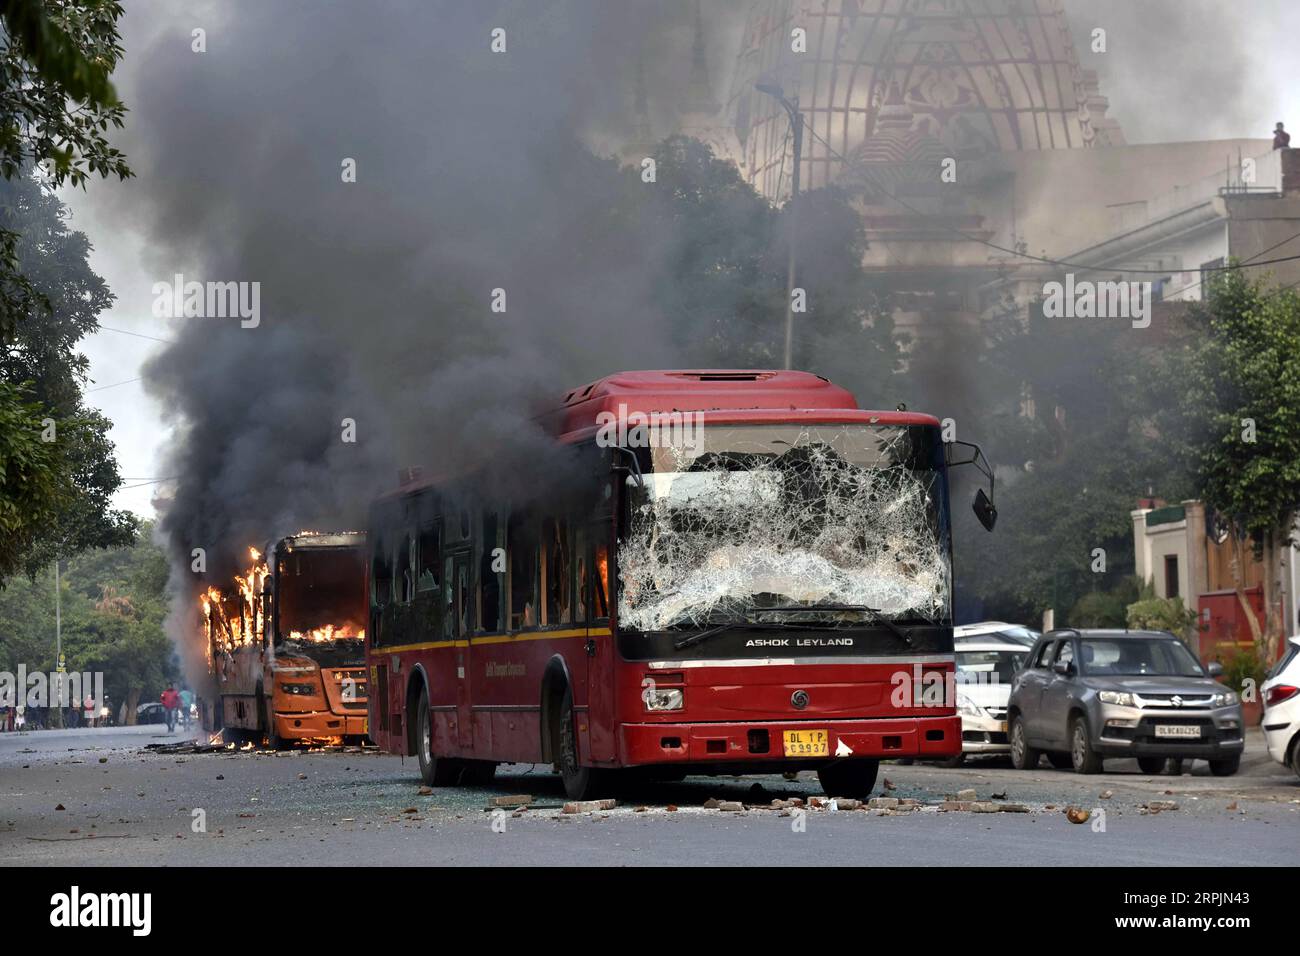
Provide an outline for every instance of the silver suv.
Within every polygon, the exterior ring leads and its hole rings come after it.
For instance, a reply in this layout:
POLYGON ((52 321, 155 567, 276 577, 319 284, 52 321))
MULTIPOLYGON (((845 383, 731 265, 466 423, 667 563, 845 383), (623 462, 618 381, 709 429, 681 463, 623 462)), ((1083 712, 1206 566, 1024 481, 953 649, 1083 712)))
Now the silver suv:
POLYGON ((1044 752, 1056 768, 1072 767, 1078 773, 1101 773, 1105 757, 1136 757, 1143 773, 1180 772, 1182 759, 1206 758, 1214 775, 1225 776, 1236 773, 1244 746, 1242 709, 1237 694, 1212 679, 1223 671, 1215 662, 1207 670, 1179 640, 1168 632, 1066 629, 1050 631, 1035 642, 1024 667, 1014 676, 1008 707, 1009 733, 1012 762, 1017 769, 1033 769, 1044 752))

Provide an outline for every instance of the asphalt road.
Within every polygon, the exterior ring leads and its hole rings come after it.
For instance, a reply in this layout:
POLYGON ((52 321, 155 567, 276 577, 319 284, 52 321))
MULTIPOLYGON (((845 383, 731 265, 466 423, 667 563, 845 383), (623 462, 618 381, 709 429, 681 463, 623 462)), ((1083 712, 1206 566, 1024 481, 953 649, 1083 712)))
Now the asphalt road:
POLYGON ((731 865, 1295 865, 1300 858, 1300 778, 1268 760, 1259 735, 1250 736, 1242 771, 1233 778, 1213 778, 1203 762, 1178 778, 1143 775, 1132 761, 1109 761, 1105 775, 1088 777, 1047 769, 1018 773, 1003 761, 978 761, 958 769, 884 764, 881 775, 894 788, 877 794, 922 802, 908 812, 812 809, 801 817, 755 807, 778 799, 822 797, 815 776, 738 778, 691 777, 680 784, 649 784, 625 796, 613 811, 564 816, 562 788, 547 767, 506 766, 490 788, 440 789, 421 796, 415 762, 366 750, 169 754, 143 748, 185 739, 158 726, 0 734, 0 860, 6 865, 339 865, 366 864, 641 865, 708 866, 731 865), (942 799, 970 787, 981 802, 1021 804, 1030 812, 940 811, 942 799), (487 808, 492 797, 531 794, 531 809, 517 814, 487 808), (1062 812, 1069 804, 1092 810, 1092 821, 1073 825, 1062 812), (702 807, 710 797, 744 802, 741 813, 702 807), (1143 810, 1151 801, 1171 801, 1177 809, 1143 810))

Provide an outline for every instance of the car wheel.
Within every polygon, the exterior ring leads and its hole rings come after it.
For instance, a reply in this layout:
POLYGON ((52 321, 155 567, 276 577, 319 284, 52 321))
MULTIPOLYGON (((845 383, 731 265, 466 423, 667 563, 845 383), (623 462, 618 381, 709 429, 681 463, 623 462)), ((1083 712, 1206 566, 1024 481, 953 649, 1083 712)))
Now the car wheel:
POLYGON ((1240 765, 1240 755, 1235 755, 1231 757, 1218 760, 1213 760, 1209 761, 1211 773, 1215 776, 1231 776, 1237 773, 1240 765))
POLYGON ((1073 718, 1070 735, 1071 745, 1071 758, 1073 767, 1076 773, 1085 774, 1096 774, 1102 772, 1103 766, 1102 759, 1096 754, 1091 745, 1087 724, 1082 716, 1073 718))
POLYGON ((430 786, 449 786, 455 784, 459 777, 461 768, 456 761, 435 756, 432 749, 432 738, 431 711, 426 690, 422 690, 417 709, 416 740, 417 757, 423 782, 430 786))
POLYGON ((867 799, 874 788, 878 773, 879 761, 875 759, 861 759, 841 758, 835 762, 827 765, 817 771, 819 782, 825 794, 830 797, 843 797, 861 800, 867 799))
POLYGON ((1072 769, 1073 765, 1072 757, 1069 753, 1055 752, 1049 752, 1047 755, 1049 762, 1055 769, 1062 770, 1067 770, 1072 769))
POLYGON ((1027 739, 1023 718, 1018 714, 1012 717, 1010 732, 1010 751, 1013 767, 1018 770, 1027 770, 1034 769, 1039 762, 1040 752, 1029 745, 1027 739))
POLYGON ((1292 743, 1289 756, 1291 769, 1300 777, 1300 735, 1298 735, 1292 743))

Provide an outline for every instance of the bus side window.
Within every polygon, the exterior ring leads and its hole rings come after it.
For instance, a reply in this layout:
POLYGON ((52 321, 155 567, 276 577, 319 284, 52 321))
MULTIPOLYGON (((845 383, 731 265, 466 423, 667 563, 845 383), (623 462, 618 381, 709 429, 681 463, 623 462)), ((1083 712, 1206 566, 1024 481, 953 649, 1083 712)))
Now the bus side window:
POLYGON ((588 553, 587 548, 588 542, 587 531, 585 527, 578 527, 575 531, 575 540, 574 544, 576 591, 574 620, 579 623, 586 623, 589 599, 588 562, 588 553))
POLYGON ((552 625, 573 623, 571 602, 572 582, 572 565, 567 521, 548 518, 543 523, 543 551, 544 563, 542 569, 545 597, 545 624, 552 625))
POLYGON ((438 521, 420 530, 418 538, 418 551, 417 560, 418 576, 416 586, 417 592, 436 592, 438 588, 438 580, 437 573, 440 554, 440 538, 441 526, 438 521))
POLYGON ((412 557, 414 546, 412 537, 408 534, 404 534, 400 540, 395 556, 394 568, 397 593, 397 600, 402 603, 409 603, 414 595, 414 571, 412 557))
POLYGON ((386 546, 383 542, 377 541, 375 547, 372 559, 371 581, 372 585, 372 602, 378 608, 386 607, 392 601, 392 564, 386 546))
POLYGON ((493 633, 501 628, 501 613, 502 583, 505 578, 505 570, 495 551, 501 546, 498 540, 498 518, 495 513, 485 512, 482 516, 482 537, 480 543, 481 556, 479 574, 481 630, 493 633))
POLYGON ((510 630, 536 626, 538 622, 537 605, 538 537, 535 525, 525 516, 512 515, 508 524, 508 536, 507 551, 510 569, 510 630))
POLYGON ((607 541, 603 537, 596 541, 594 549, 593 572, 593 597, 592 602, 594 619, 609 618, 608 598, 609 590, 609 554, 607 541))
POLYGON ((442 631, 444 640, 450 640, 455 638, 455 596, 453 576, 453 559, 450 555, 444 559, 442 583, 443 597, 442 631))

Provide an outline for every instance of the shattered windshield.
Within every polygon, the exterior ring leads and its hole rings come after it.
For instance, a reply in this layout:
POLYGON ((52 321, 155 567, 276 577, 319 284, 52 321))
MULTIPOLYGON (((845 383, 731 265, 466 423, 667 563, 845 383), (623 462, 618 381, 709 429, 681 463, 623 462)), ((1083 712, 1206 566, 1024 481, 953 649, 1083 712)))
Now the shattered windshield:
POLYGON ((950 567, 942 447, 936 428, 920 426, 775 424, 705 427, 689 445, 650 448, 642 488, 629 478, 627 530, 619 549, 619 623, 643 631, 710 626, 736 620, 857 623, 877 618, 943 623, 950 621, 950 567))

